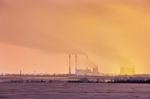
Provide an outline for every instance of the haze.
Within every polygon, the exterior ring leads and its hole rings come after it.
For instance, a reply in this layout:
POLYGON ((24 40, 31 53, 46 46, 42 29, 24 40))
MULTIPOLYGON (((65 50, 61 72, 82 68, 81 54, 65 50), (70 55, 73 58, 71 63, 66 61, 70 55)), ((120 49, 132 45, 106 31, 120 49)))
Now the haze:
POLYGON ((83 53, 88 54, 89 58, 99 65, 100 71, 104 73, 119 73, 120 66, 129 66, 131 65, 135 67, 136 73, 143 74, 150 73, 150 32, 150 4, 149 0, 1 0, 0 3, 0 73, 17 73, 21 70, 26 73, 68 73, 68 58, 67 54, 72 52, 79 53, 82 58, 83 53))

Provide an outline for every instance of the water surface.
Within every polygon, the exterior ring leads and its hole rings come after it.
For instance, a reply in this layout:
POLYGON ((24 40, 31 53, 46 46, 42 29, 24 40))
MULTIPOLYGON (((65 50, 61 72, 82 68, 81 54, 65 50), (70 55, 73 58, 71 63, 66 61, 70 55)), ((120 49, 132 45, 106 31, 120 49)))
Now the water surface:
POLYGON ((104 83, 106 84, 98 83, 1 83, 0 86, 0 99, 150 99, 150 84, 110 84, 104 83))

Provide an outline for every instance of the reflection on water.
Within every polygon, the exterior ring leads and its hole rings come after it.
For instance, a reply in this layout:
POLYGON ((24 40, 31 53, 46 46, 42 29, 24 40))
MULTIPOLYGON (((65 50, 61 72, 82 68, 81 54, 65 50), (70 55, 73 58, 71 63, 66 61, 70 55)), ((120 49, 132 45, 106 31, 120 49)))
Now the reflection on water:
POLYGON ((90 84, 92 83, 1 83, 0 86, 0 99, 68 99, 109 99, 107 98, 114 99, 150 99, 150 85, 148 84, 110 84, 94 83, 90 84))

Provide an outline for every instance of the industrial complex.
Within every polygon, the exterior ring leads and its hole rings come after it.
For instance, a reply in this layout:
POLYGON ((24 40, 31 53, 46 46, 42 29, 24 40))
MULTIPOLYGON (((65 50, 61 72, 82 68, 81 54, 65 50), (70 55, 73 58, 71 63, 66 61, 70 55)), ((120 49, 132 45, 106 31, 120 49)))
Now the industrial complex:
MULTIPOLYGON (((72 63, 71 65, 72 57, 74 57, 75 61, 74 59, 75 63, 75 75, 85 75, 94 76, 98 76, 102 74, 99 70, 99 66, 94 63, 90 64, 90 66, 85 66, 84 70, 83 67, 81 70, 80 65, 79 63, 78 65, 78 56, 80 56, 76 53, 72 53, 74 54, 69 54, 69 73, 71 76, 72 72, 71 74, 72 68, 72 63)), ((132 66, 121 66, 120 69, 120 75, 135 75, 135 68, 132 66)), ((85 56, 87 61, 90 62, 92 61, 88 58, 87 54, 86 56, 85 56)))
POLYGON ((76 53, 70 53, 72 54, 68 54, 68 73, 66 74, 61 74, 47 75, 49 74, 42 75, 38 75, 22 74, 22 73, 20 70, 20 74, 12 74, 0 75, 0 82, 7 82, 24 83, 42 83, 60 82, 83 83, 120 83, 149 83, 150 81, 150 76, 148 75, 137 75, 136 76, 135 71, 133 66, 126 66, 120 67, 120 74, 118 75, 114 75, 104 74, 99 71, 99 66, 94 63, 94 62, 89 59, 87 55, 85 56, 86 60, 86 61, 91 63, 90 66, 85 65, 85 68, 81 68, 80 66, 79 59, 79 55, 76 53), (75 66, 75 68, 72 67, 75 66), (75 64, 72 64, 73 63, 75 64), (72 72, 73 71, 75 72, 72 72))
MULTIPOLYGON (((73 74, 70 72, 72 71, 71 68, 72 70, 71 59, 73 55, 75 58, 75 75, 88 75, 95 76, 100 74, 98 66, 94 64, 91 65, 93 66, 87 66, 83 69, 80 69, 78 63, 78 54, 69 54, 69 74, 73 74)), ((86 55, 86 59, 89 63, 89 60, 87 56, 86 55)))

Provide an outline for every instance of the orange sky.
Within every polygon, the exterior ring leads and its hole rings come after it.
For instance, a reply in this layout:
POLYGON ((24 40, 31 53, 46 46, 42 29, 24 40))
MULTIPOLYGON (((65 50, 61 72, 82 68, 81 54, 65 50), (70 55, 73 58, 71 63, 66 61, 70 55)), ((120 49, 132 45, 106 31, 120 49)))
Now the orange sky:
POLYGON ((99 65, 101 72, 108 73, 119 73, 120 66, 129 66, 131 65, 135 67, 137 73, 150 73, 150 61, 149 63, 150 55, 150 32, 150 4, 149 0, 1 0, 0 3, 0 72, 14 73, 18 73, 20 69, 27 73, 62 73, 67 72, 68 59, 66 54, 70 52, 76 52, 80 54, 84 53, 88 54, 89 58, 99 65))

